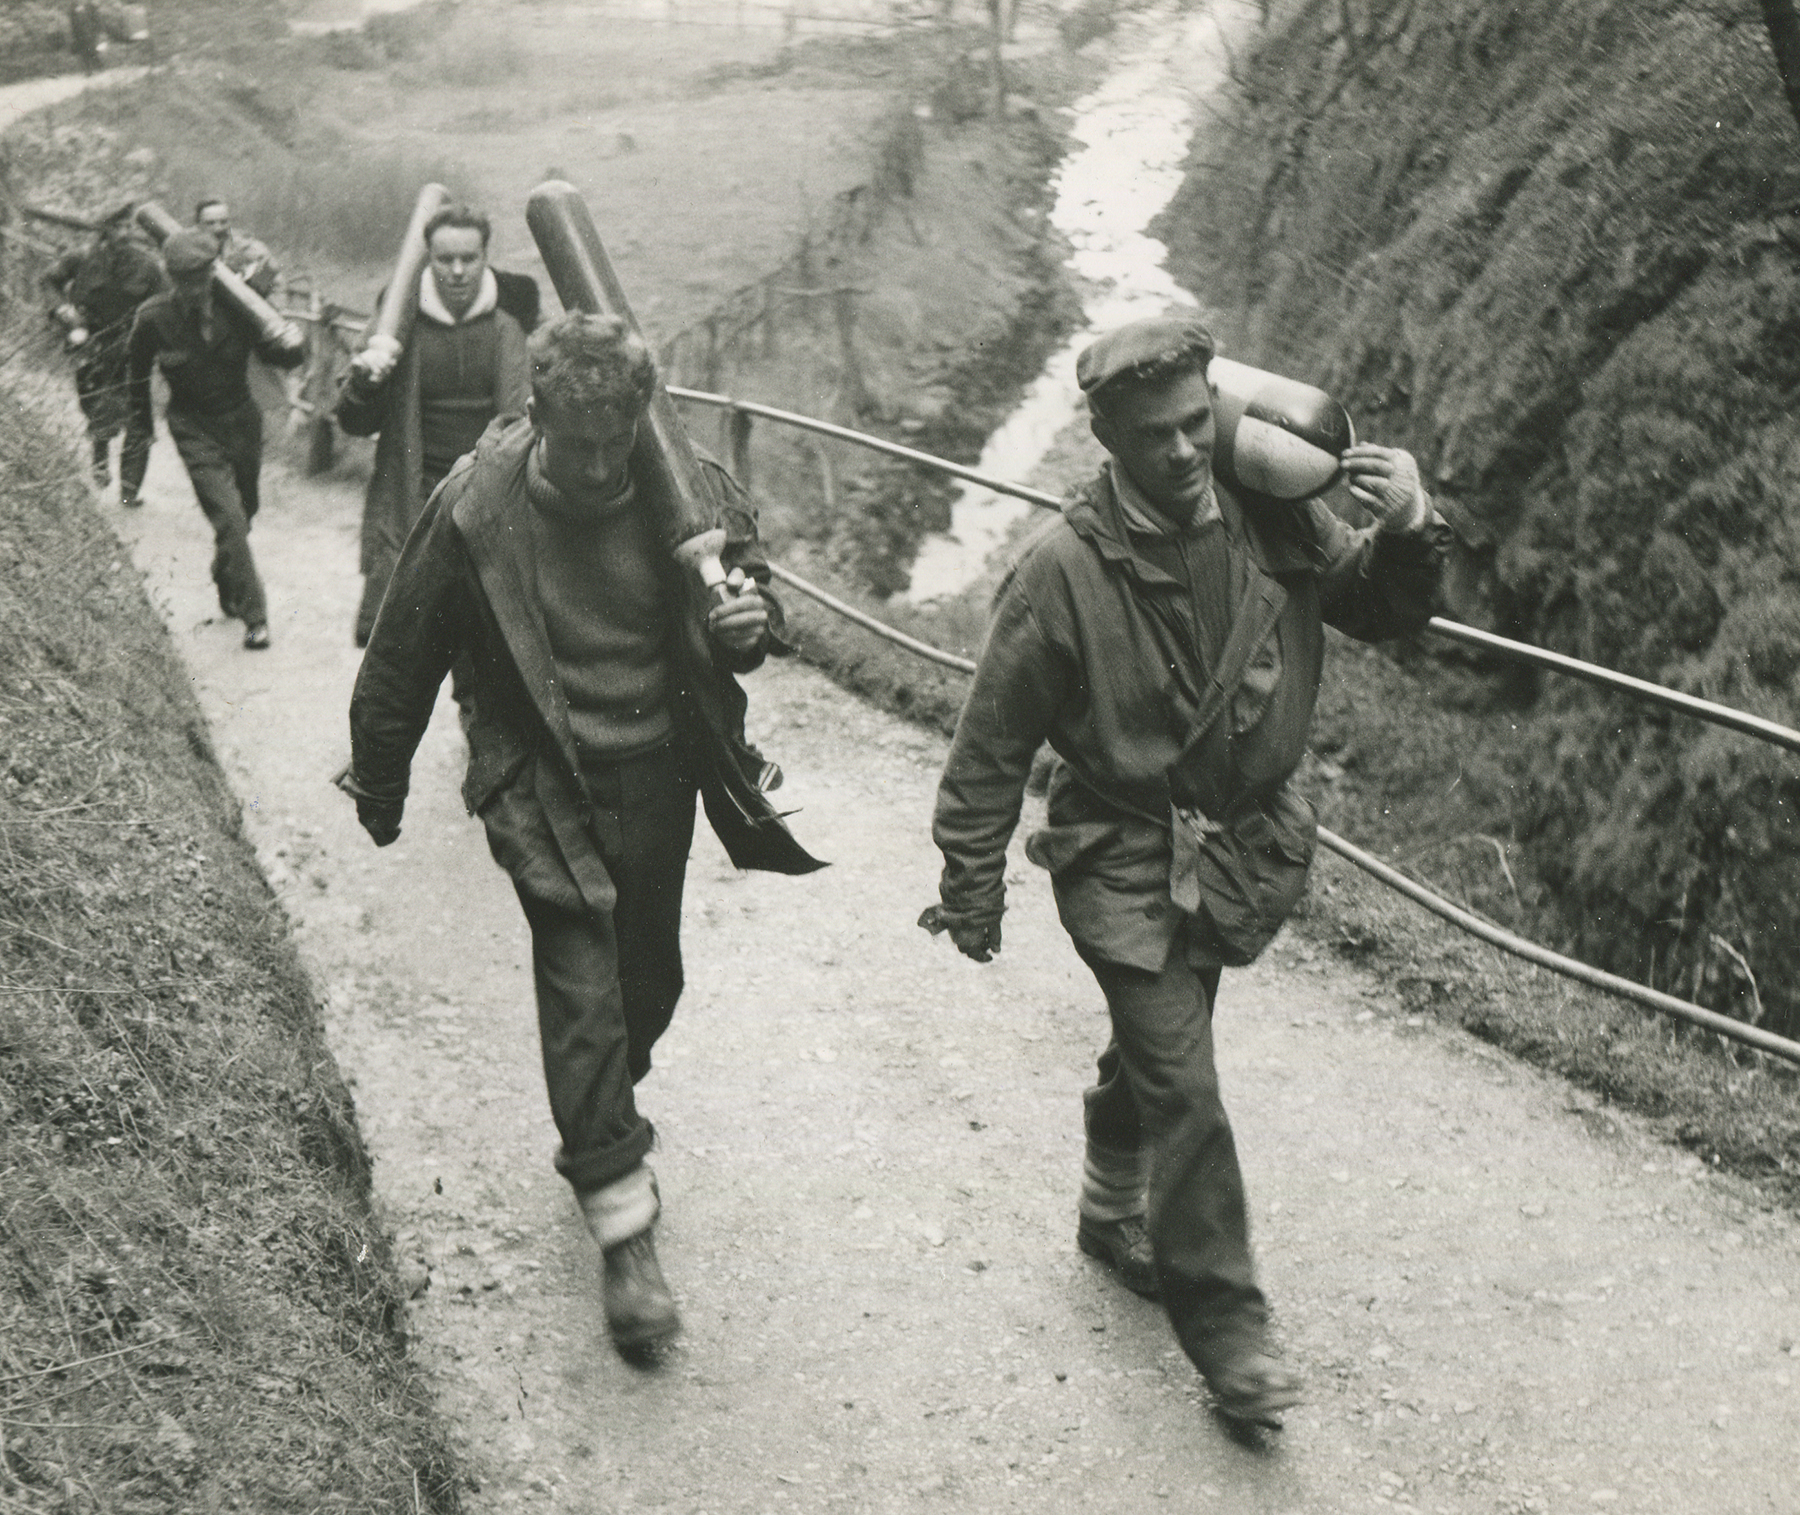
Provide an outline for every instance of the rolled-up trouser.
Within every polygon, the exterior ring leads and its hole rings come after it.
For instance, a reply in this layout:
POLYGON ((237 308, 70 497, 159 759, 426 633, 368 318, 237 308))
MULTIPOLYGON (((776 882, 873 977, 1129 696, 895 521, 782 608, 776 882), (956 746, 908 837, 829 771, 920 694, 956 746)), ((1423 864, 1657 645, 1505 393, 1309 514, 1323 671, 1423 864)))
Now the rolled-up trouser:
POLYGON ((253 401, 248 401, 215 415, 197 415, 171 405, 165 419, 201 506, 214 530, 215 544, 212 573, 222 611, 253 626, 267 621, 265 594, 249 547, 248 532, 259 505, 259 478, 262 450, 262 414, 253 401))
POLYGON ((634 1087, 650 1070, 653 1045, 666 1029, 683 986, 679 931, 684 875, 695 822, 696 786, 668 746, 616 764, 592 765, 584 776, 596 811, 592 827, 618 898, 611 912, 569 911, 518 890, 532 932, 534 973, 544 1069, 551 1110, 561 1140, 555 1166, 579 1195, 612 1183, 631 1171, 652 1147, 653 1129, 635 1108, 634 1087))
POLYGON ((1090 1167, 1120 1175, 1131 1172, 1147 1144, 1150 1158, 1146 1225, 1157 1267, 1162 1300, 1181 1345, 1204 1374, 1262 1340, 1268 1312, 1252 1260, 1245 1193, 1234 1140, 1218 1087, 1212 1036, 1212 1011, 1219 980, 1219 967, 1191 961, 1179 943, 1161 974, 1114 964, 1082 951, 1105 994, 1112 1023, 1112 1040, 1098 1060, 1099 1082, 1083 1096, 1090 1167))

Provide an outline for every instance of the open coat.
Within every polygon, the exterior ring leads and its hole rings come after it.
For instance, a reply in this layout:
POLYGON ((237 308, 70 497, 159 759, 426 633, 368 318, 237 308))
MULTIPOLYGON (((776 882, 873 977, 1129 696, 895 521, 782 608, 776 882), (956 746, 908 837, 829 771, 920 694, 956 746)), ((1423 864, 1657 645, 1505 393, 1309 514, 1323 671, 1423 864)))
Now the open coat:
POLYGON ((1284 503, 1215 486, 1235 572, 1232 594, 1265 600, 1271 628, 1252 654, 1240 693, 1201 750, 1182 755, 1211 676, 1180 604, 1187 588, 1135 552, 1107 469, 1032 540, 998 592, 990 629, 940 784, 933 833, 946 861, 939 890, 948 920, 995 921, 1003 911, 1005 858, 1034 754, 1047 740, 1060 759, 1051 776, 1047 827, 1030 838, 1028 855, 1053 873, 1060 916, 1078 946, 1106 960, 1159 973, 1192 917, 1174 903, 1170 868, 1178 861, 1171 813, 1178 802, 1219 817, 1247 798, 1263 812, 1272 844, 1302 868, 1314 848, 1314 814, 1289 782, 1306 746, 1323 664, 1323 623, 1371 642, 1415 631, 1429 617, 1447 530, 1434 520, 1416 535, 1351 530, 1320 501, 1284 503))
MULTIPOLYGON (((589 827, 592 814, 535 587, 525 466, 538 432, 528 421, 496 422, 436 491, 403 552, 365 653, 350 705, 354 782, 363 793, 386 800, 405 797, 411 761, 446 673, 459 654, 469 653, 474 710, 463 793, 466 805, 486 826, 491 852, 525 893, 567 910, 609 911, 616 896, 589 827)), ((708 819, 737 866, 798 874, 823 866, 796 843, 759 786, 768 765, 744 737, 745 696, 733 675, 759 664, 762 653, 736 659, 713 646, 705 630, 706 604, 696 585, 669 563, 664 588, 678 607, 673 700, 677 739, 698 778, 708 819)), ((723 560, 763 585, 769 578, 750 505, 729 475, 706 460, 728 538, 723 560)), ((770 599, 771 624, 779 633, 779 606, 770 599)))
MULTIPOLYGON (((388 579, 424 503, 418 346, 409 340, 387 381, 372 390, 363 390, 352 377, 345 380, 335 412, 337 422, 348 435, 377 437, 373 469, 365 500, 360 539, 360 571, 369 582, 358 617, 358 638, 366 640, 388 579)), ((496 416, 522 417, 530 390, 530 365, 526 340, 538 317, 537 283, 528 276, 495 271, 500 300, 491 317, 497 325, 498 361, 494 390, 496 416)))

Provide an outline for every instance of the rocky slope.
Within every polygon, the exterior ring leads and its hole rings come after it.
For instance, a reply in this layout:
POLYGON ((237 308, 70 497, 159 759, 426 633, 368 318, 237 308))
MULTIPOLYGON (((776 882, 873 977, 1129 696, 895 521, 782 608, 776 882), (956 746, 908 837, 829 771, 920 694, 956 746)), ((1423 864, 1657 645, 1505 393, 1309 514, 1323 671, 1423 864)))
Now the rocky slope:
MULTIPOLYGON (((1329 386, 1369 432, 1413 447, 1460 528, 1449 613, 1792 724, 1800 714, 1799 439, 1792 404, 1800 376, 1800 146, 1755 9, 1608 0, 1311 0, 1280 15, 1238 67, 1237 99, 1196 150, 1186 187, 1162 227, 1182 275, 1221 308, 1242 313, 1227 334, 1236 353, 1329 386)), ((1800 777, 1789 755, 1562 683, 1537 685, 1491 668, 1441 665, 1438 692, 1461 705, 1520 707, 1511 791, 1496 795, 1554 897, 1564 932, 1591 957, 1754 1014, 1753 972, 1772 1023, 1800 1027, 1800 999, 1777 986, 1800 962, 1789 904, 1800 881, 1800 777)))

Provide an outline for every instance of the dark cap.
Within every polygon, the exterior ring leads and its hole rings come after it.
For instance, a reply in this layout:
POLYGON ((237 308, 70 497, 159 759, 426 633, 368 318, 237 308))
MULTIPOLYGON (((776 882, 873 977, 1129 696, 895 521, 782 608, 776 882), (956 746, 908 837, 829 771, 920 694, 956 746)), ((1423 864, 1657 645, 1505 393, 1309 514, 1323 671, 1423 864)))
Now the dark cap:
POLYGON ((1134 322, 1099 337, 1077 356, 1076 375, 1081 390, 1090 398, 1119 379, 1151 380, 1205 368, 1215 353, 1215 344, 1210 332, 1195 319, 1184 317, 1155 317, 1134 322))
POLYGON ((171 235, 162 247, 163 261, 169 273, 178 274, 197 272, 210 266, 218 255, 218 243, 211 233, 195 228, 187 228, 171 235))

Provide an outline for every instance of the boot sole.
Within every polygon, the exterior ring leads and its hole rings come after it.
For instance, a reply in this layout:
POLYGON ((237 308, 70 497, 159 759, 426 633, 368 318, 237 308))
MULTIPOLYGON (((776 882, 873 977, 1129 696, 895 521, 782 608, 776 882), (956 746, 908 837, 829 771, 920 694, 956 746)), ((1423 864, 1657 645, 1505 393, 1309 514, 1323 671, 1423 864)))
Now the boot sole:
POLYGON ((1240 1400, 1215 1399, 1213 1407, 1216 1414, 1236 1426, 1254 1426, 1272 1430, 1281 1430, 1283 1426, 1282 1412, 1296 1407, 1303 1397, 1297 1392, 1284 1392, 1240 1400))
POLYGON ((1111 1250, 1101 1242, 1091 1238, 1087 1232, 1078 1228, 1077 1241, 1079 1250, 1089 1257, 1106 1264, 1126 1287, 1143 1298, 1154 1301, 1160 1300, 1160 1288, 1153 1279, 1147 1283, 1134 1276, 1136 1271, 1121 1264, 1111 1250))
POLYGON ((621 1351, 655 1346, 679 1334, 681 1330, 681 1322, 678 1314, 672 1313, 661 1320, 641 1321, 623 1327, 608 1321, 609 1332, 616 1347, 621 1351))

